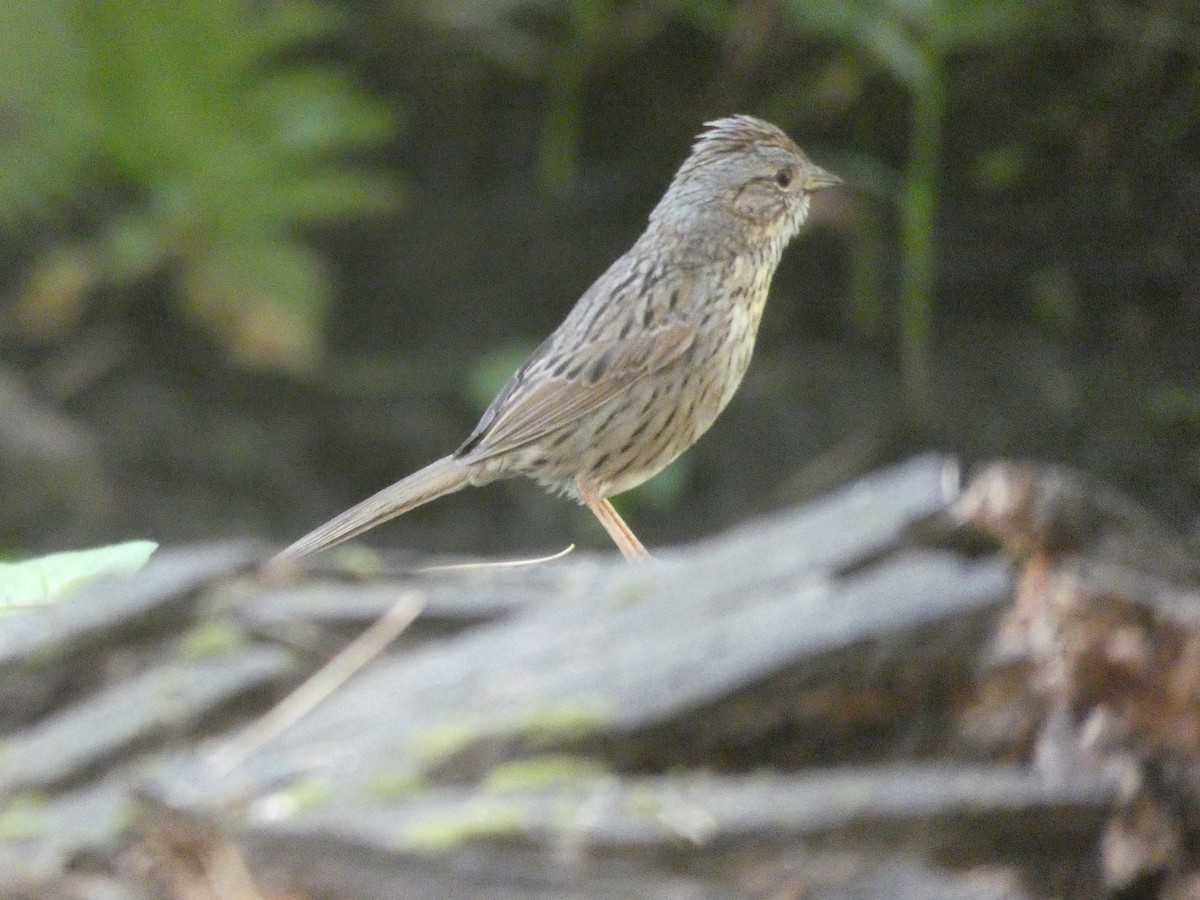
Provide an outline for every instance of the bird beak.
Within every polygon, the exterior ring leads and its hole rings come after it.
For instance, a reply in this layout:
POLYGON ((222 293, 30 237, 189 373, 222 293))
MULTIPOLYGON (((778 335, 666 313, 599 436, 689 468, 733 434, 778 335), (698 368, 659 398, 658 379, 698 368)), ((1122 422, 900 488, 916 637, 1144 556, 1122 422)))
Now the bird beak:
POLYGON ((803 186, 804 190, 809 192, 826 188, 839 186, 845 183, 843 179, 814 165, 806 175, 803 186))

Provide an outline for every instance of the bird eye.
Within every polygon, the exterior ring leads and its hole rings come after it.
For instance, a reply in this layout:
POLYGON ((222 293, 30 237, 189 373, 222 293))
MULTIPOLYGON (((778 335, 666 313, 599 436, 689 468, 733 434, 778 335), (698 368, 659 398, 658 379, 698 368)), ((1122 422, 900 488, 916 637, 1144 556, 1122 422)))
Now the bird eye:
POLYGON ((774 179, 777 185, 782 188, 787 188, 791 183, 793 179, 792 173, 788 168, 777 170, 774 179))

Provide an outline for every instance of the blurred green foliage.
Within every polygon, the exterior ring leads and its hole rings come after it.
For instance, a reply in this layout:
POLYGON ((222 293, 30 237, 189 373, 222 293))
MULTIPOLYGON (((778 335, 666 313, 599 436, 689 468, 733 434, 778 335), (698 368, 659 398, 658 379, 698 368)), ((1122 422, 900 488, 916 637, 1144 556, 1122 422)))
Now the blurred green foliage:
POLYGON ((502 345, 479 356, 466 370, 463 388, 463 395, 470 405, 482 412, 488 406, 537 346, 532 343, 520 342, 502 345))
MULTIPOLYGON (((425 396, 438 403, 448 387, 482 410, 523 358, 527 347, 497 349, 466 370, 422 352, 460 324, 493 316, 478 334, 463 327, 465 355, 500 334, 542 338, 550 323, 545 304, 570 304, 566 273, 600 266, 574 251, 616 225, 576 228, 558 198, 529 200, 529 187, 553 194, 576 185, 585 123, 595 167, 582 190, 608 191, 606 179, 677 162, 689 130, 715 115, 743 111, 774 119, 850 183, 826 208, 850 252, 848 315, 864 333, 897 341, 913 418, 927 411, 939 315, 1001 317, 1073 351, 1089 340, 1143 342, 1146 323, 1175 325, 1194 313, 1194 175, 1200 105, 1200 5, 1193 0, 1027 0, 425 0, 362 5, 339 0, 222 0, 158 4, 143 0, 8 0, 0 5, 0 221, 6 259, 32 260, 16 321, 42 333, 70 328, 95 304, 120 302, 132 287, 170 285, 176 308, 205 324, 242 360, 300 366, 314 357, 331 284, 323 257, 303 237, 306 228, 394 207, 396 179, 352 161, 391 138, 395 114, 321 57, 332 40, 415 110, 410 162, 445 206, 353 248, 343 314, 368 325, 339 331, 345 355, 323 379, 341 397, 425 396), (396 374, 381 377, 353 342, 365 333, 396 374), (524 234, 531 219, 556 226, 553 235, 493 242, 496 233, 524 234), (484 199, 488 216, 465 215, 484 199)), ((1150 399, 1148 416, 1162 428, 1196 428, 1196 387, 1179 364, 1150 399)), ((666 506, 687 493, 688 470, 676 465, 630 502, 666 506)), ((1074 409, 1078 382, 1040 371, 1047 395, 1074 409)), ((335 449, 313 472, 342 472, 353 463, 335 449)), ((630 198, 614 192, 591 209, 626 213, 630 198)), ((832 260, 809 275, 824 287, 841 278, 832 260)))
POLYGON ((719 37, 732 29, 736 21, 736 8, 725 0, 428 0, 419 6, 423 17, 434 25, 466 36, 473 49, 506 71, 538 83, 542 87, 544 99, 536 174, 542 191, 563 193, 576 184, 585 99, 590 85, 600 74, 627 64, 637 65, 635 54, 678 19, 719 37))
MULTIPOLYGON (((1063 22, 1065 11, 1059 0, 854 0, 786 0, 796 24, 808 32, 854 48, 866 62, 881 69, 908 92, 911 105, 908 133, 908 161, 892 198, 898 210, 901 265, 898 332, 901 373, 911 418, 920 421, 929 415, 932 393, 930 362, 936 249, 935 224, 946 113, 953 82, 948 60, 956 53, 991 49, 1033 28, 1051 28, 1063 22)), ((869 257, 856 278, 857 290, 879 290, 882 280, 870 278, 878 262, 869 257)), ((863 242, 862 252, 878 258, 877 241, 863 242)), ((881 305, 862 302, 859 310, 881 305)), ((878 230, 874 218, 867 227, 878 230)))
POLYGON ((379 146, 394 133, 393 111, 358 88, 348 74, 330 65, 299 61, 299 51, 334 34, 339 24, 326 8, 304 0, 276 0, 254 4, 238 0, 8 0, 0 6, 0 122, 0 225, 22 229, 34 220, 66 219, 79 238, 44 248, 33 264, 16 318, 28 330, 48 334, 74 323, 100 288, 127 289, 160 270, 169 272, 181 309, 208 328, 240 361, 299 368, 313 361, 320 347, 320 324, 332 290, 325 262, 300 234, 304 228, 391 209, 399 197, 393 176, 344 161, 347 153, 379 146))

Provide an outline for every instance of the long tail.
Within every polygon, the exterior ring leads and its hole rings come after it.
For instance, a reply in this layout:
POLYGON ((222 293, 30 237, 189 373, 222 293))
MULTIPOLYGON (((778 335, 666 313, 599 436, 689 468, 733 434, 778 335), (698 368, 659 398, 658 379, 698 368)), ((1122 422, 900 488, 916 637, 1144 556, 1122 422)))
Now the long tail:
POLYGON ((371 528, 439 497, 460 490, 470 483, 471 469, 448 455, 377 493, 307 534, 279 553, 272 562, 295 558, 330 547, 354 537, 371 528))

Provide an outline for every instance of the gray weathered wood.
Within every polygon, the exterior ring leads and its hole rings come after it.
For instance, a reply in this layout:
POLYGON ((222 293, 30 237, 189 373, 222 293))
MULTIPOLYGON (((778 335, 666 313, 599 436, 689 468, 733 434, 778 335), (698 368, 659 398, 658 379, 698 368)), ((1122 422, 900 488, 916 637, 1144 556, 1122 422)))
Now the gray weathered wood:
MULTIPOLYGON (((1047 865, 1087 873, 1116 789, 1096 768, 1045 781, 1023 766, 954 762, 969 746, 955 742, 998 616, 1009 608, 1015 586, 1010 560, 931 544, 925 524, 945 515, 954 496, 955 467, 943 457, 928 456, 879 472, 815 502, 686 547, 662 549, 652 564, 629 567, 612 554, 572 556, 541 568, 424 571, 410 558, 365 581, 338 575, 332 556, 311 569, 260 579, 245 576, 258 551, 245 544, 165 552, 141 576, 98 586, 52 612, 0 621, 0 723, 11 724, 0 748, 0 897, 60 895, 71 859, 166 854, 161 872, 184 871, 211 841, 240 851, 267 886, 336 898, 613 900, 645 897, 705 900, 778 897, 1031 900, 1047 865), (368 622, 414 591, 427 603, 416 627, 289 727, 238 744, 242 728, 368 622), (176 649, 209 628, 232 639, 223 655, 180 659, 176 649), (141 833, 179 838, 140 846, 125 826, 136 815, 141 833), (50 687, 25 704, 41 675, 50 687)), ((1195 599, 1164 581, 1152 604, 1157 618, 1191 627, 1195 599)), ((118 864, 95 876, 125 885, 118 864)))
POLYGON ((246 693, 280 680, 290 667, 287 654, 277 648, 265 646, 247 648, 205 659, 171 661, 114 685, 0 741, 0 796, 31 787, 48 787, 86 774, 91 768, 132 748, 146 745, 166 732, 185 733, 216 708, 246 693))
POLYGON ((1024 767, 955 765, 940 762, 741 776, 706 773, 644 777, 585 775, 542 787, 429 787, 409 799, 359 800, 334 792, 326 802, 304 806, 282 821, 272 823, 269 813, 253 825, 259 833, 310 831, 385 851, 428 852, 471 840, 510 842, 596 853, 690 845, 728 848, 741 842, 790 844, 796 840, 851 842, 865 834, 878 841, 880 833, 959 837, 962 833, 986 831, 994 839, 993 850, 1012 852, 1036 839, 1045 846, 1070 844, 1096 830, 1118 791, 1117 782, 1083 774, 1069 779, 1043 779, 1024 767))
MULTIPOLYGON (((728 544, 704 544, 687 563, 678 556, 644 566, 612 566, 588 560, 565 565, 553 601, 530 604, 501 621, 379 661, 248 762, 242 774, 272 783, 286 772, 312 772, 315 757, 341 793, 369 790, 378 780, 415 777, 480 743, 493 748, 508 742, 563 743, 587 735, 624 735, 672 721, 739 694, 738 717, 763 728, 788 713, 770 693, 745 703, 752 686, 786 675, 827 672, 830 657, 868 653, 879 667, 888 655, 903 666, 930 640, 945 642, 958 631, 967 646, 980 642, 987 622, 1010 595, 1008 567, 992 558, 971 562, 937 551, 898 552, 872 563, 887 547, 897 545, 910 522, 946 506, 946 462, 926 457, 886 472, 802 510, 733 535, 728 544)), ((215 782, 203 792, 219 799, 223 787, 215 782)))

